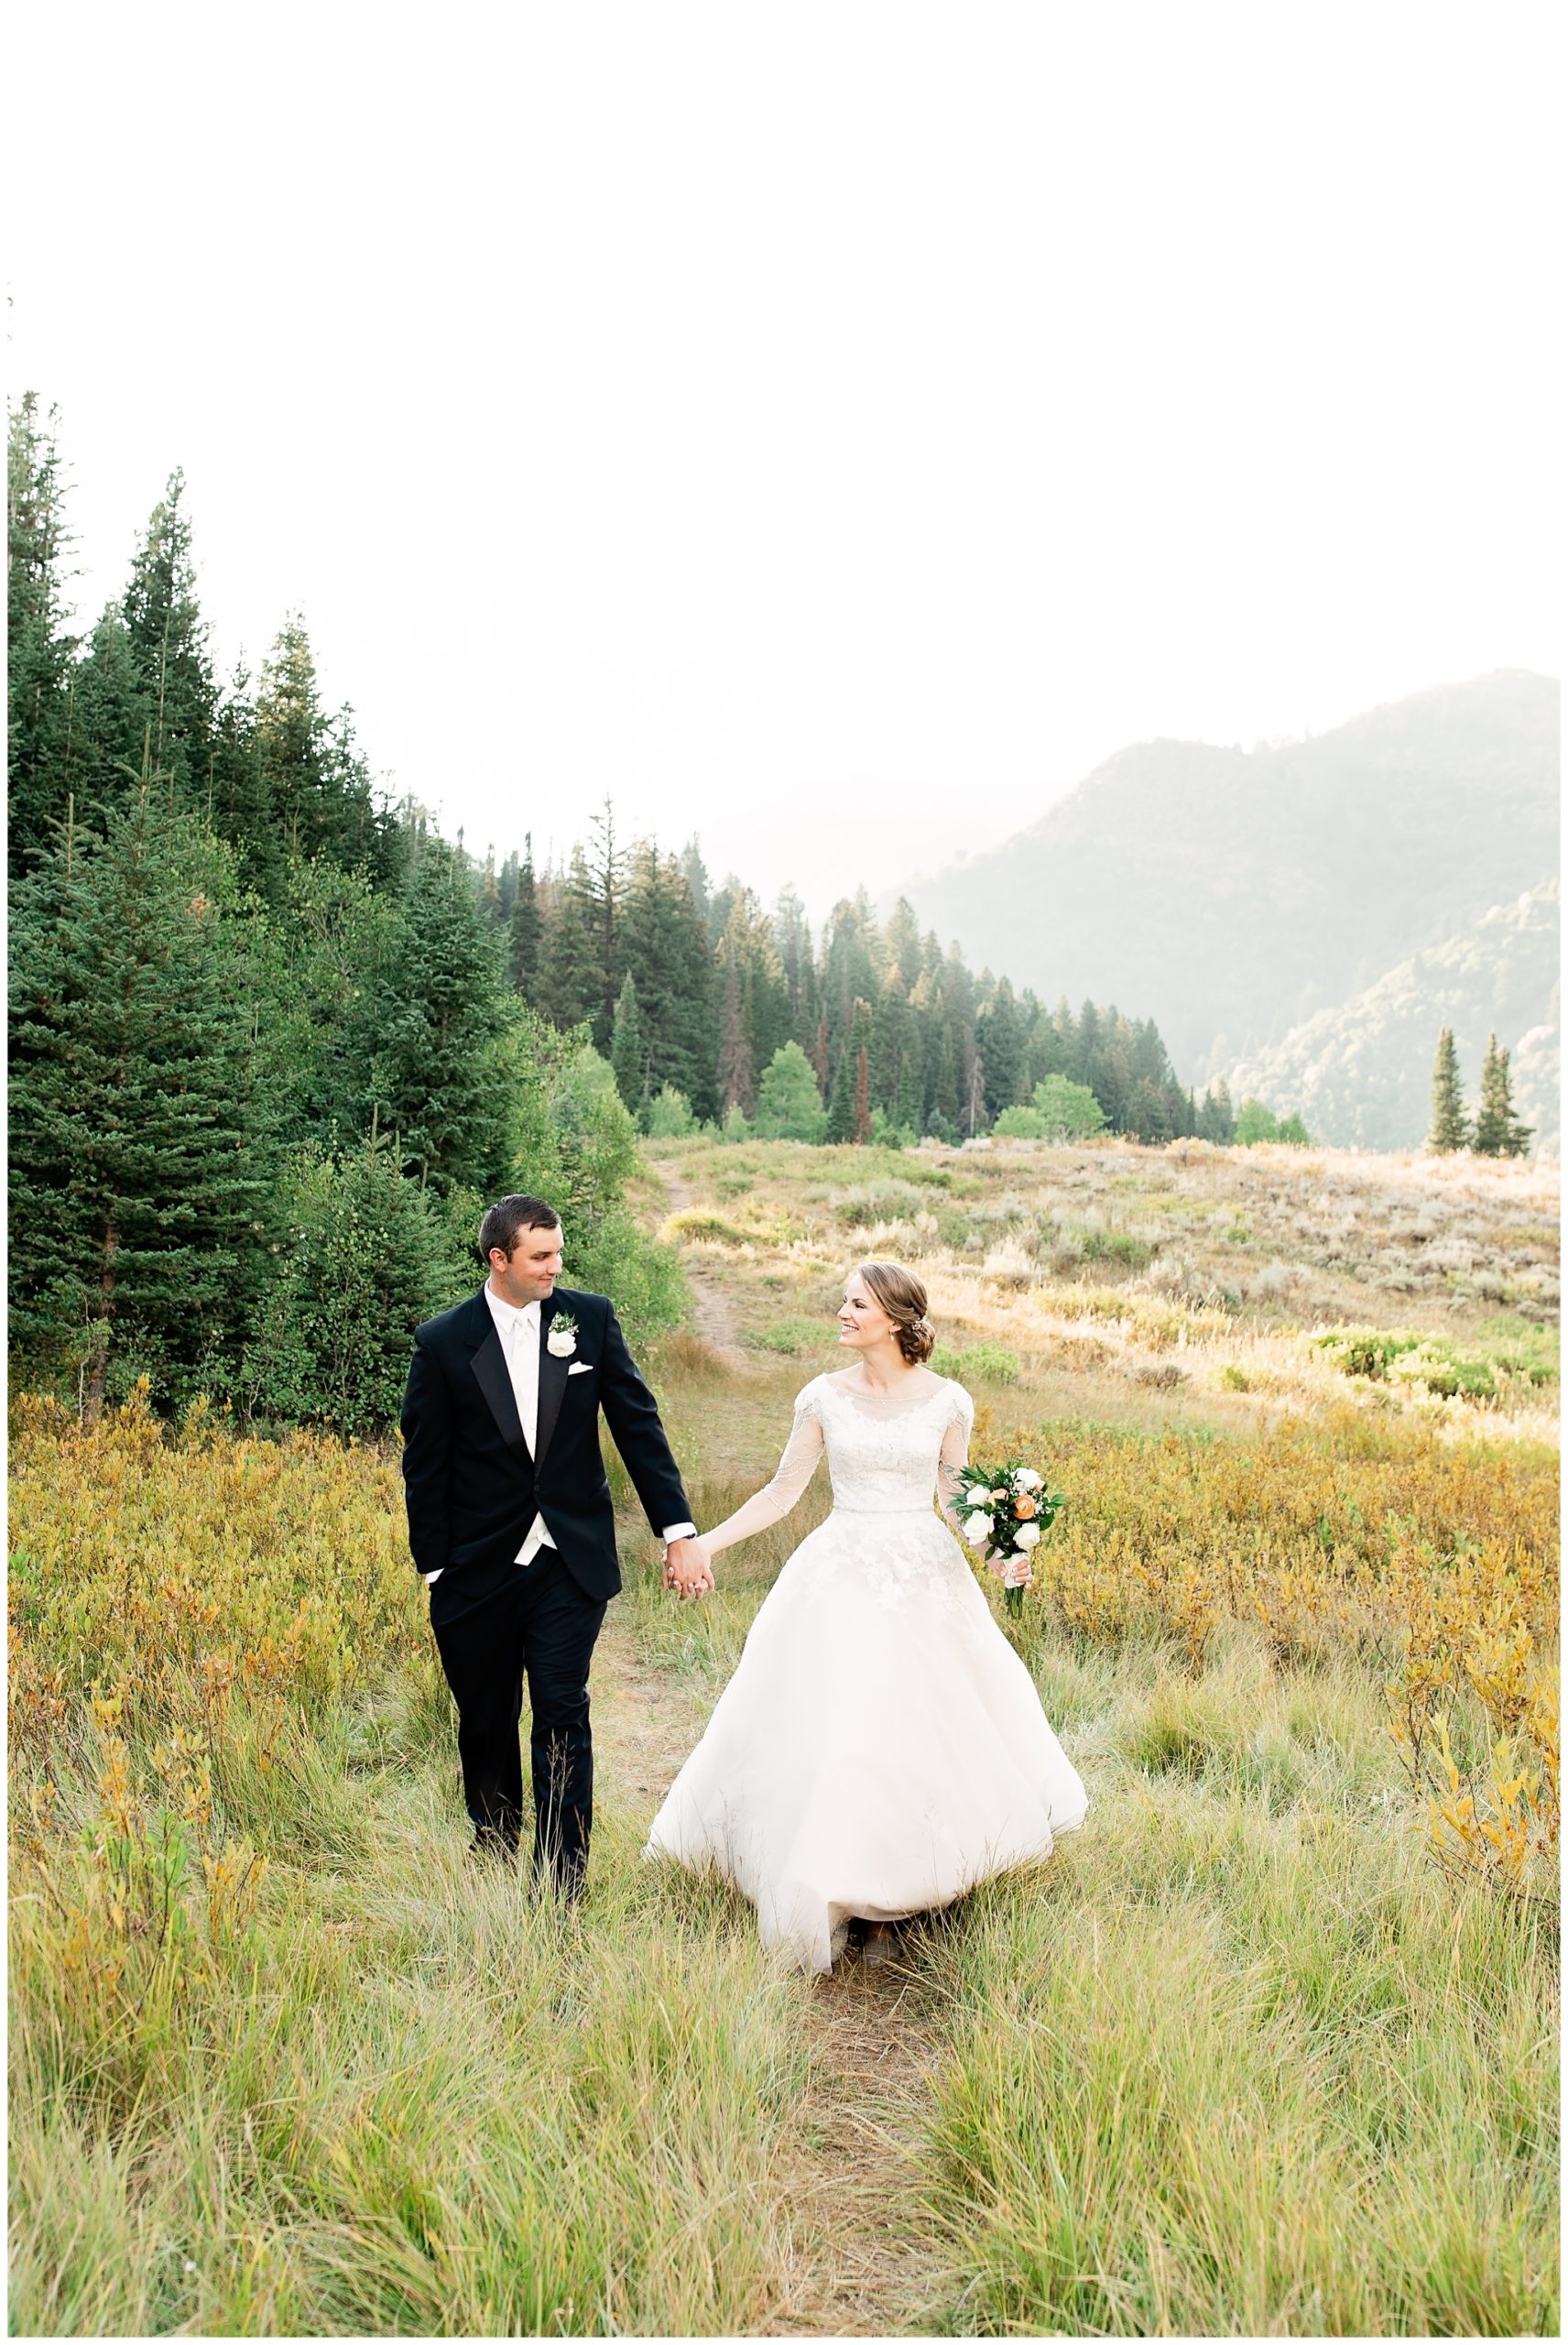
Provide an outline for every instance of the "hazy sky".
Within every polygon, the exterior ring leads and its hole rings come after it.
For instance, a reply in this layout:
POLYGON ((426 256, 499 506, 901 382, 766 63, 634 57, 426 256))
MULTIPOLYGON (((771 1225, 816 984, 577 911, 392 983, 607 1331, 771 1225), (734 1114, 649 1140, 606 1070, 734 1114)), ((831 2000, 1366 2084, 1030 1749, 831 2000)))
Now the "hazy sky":
POLYGON ((479 846, 570 841, 607 791, 629 829, 687 837, 769 894, 790 878, 816 909, 861 878, 875 889, 1005 835, 1112 749, 1157 733, 1238 741, 1324 728, 1384 698, 1505 664, 1558 669, 1559 241, 1554 8, 1508 5, 519 5, 406 12, 328 5, 50 4, 13 31, 7 136, 12 235, 9 382, 60 404, 86 615, 121 588, 134 538, 171 466, 182 464, 220 658, 260 657, 288 608, 304 613, 330 699, 353 701, 372 764, 479 846))

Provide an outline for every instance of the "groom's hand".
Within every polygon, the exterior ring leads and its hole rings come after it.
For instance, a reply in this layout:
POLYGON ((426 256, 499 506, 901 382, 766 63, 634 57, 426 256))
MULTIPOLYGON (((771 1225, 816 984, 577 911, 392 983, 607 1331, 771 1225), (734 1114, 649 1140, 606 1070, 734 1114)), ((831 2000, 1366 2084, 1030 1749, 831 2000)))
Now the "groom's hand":
POLYGON ((711 1565, 705 1546, 700 1538, 686 1538, 673 1543, 666 1551, 664 1567, 664 1586, 676 1590, 684 1600, 712 1590, 714 1585, 711 1565))

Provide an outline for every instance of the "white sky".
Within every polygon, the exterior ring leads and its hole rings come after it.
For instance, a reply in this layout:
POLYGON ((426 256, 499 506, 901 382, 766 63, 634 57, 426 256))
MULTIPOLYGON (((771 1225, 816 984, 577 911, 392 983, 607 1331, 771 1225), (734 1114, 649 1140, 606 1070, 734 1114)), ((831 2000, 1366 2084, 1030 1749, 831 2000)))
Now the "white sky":
POLYGON ((13 223, 9 381, 60 406, 86 614, 121 589, 134 539, 172 465, 183 464, 220 657, 261 654, 288 607, 303 609, 331 701, 352 700, 372 763, 477 846, 570 841, 607 791, 629 829, 702 837, 714 876, 734 865, 767 896, 792 878, 815 911, 861 879, 874 891, 1008 834, 1111 750, 1157 733, 1238 741, 1324 728, 1380 700, 1499 666, 1559 667, 1557 454, 1561 419, 1555 10, 1545 5, 1247 5, 778 0, 425 8, 49 2, 12 34, 6 140, 13 223))

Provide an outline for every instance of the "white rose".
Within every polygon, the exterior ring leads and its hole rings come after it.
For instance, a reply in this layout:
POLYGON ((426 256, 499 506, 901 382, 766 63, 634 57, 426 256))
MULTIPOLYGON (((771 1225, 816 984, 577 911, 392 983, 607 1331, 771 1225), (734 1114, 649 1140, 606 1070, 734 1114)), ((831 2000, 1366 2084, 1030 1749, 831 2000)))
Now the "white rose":
POLYGON ((1027 1491, 1038 1489, 1042 1486, 1042 1477, 1033 1469, 1026 1467, 1018 1470, 1014 1478, 1019 1489, 1027 1491))
POLYGON ((968 1516, 964 1526, 964 1535, 969 1543, 977 1547, 983 1545, 991 1535, 993 1527, 989 1516, 976 1510, 968 1516))
POLYGON ((1014 1534, 1015 1543, 1020 1550, 1029 1551, 1038 1543, 1040 1534, 1039 1523, 1030 1522, 1018 1526, 1014 1534))

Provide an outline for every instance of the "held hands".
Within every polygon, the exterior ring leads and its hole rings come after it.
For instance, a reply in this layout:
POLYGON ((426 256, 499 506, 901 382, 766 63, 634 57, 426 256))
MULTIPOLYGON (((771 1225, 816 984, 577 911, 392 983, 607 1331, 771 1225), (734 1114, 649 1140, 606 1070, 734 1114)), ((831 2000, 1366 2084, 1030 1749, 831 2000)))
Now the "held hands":
POLYGON ((675 1542, 666 1549, 664 1557, 663 1584, 666 1590, 676 1590, 683 1601, 713 1590, 714 1583, 707 1549, 700 1537, 688 1537, 675 1542))

